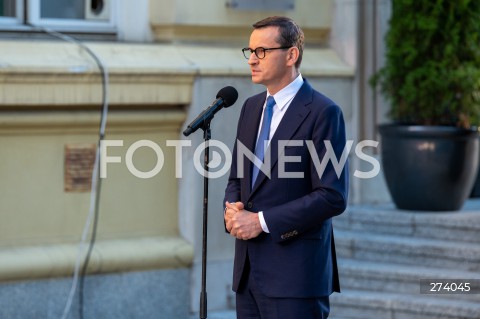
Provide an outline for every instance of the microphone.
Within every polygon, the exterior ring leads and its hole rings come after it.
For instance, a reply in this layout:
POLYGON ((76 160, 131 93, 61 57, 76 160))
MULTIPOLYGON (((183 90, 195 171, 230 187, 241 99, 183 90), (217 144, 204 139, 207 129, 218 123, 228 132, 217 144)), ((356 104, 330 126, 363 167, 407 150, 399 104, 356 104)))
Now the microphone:
POLYGON ((186 130, 183 132, 184 136, 187 136, 199 129, 203 127, 205 123, 209 123, 213 118, 215 113, 216 113, 223 107, 227 108, 235 103, 238 97, 238 93, 236 89, 231 86, 226 86, 220 90, 217 94, 216 98, 210 106, 201 113, 188 125, 186 130))

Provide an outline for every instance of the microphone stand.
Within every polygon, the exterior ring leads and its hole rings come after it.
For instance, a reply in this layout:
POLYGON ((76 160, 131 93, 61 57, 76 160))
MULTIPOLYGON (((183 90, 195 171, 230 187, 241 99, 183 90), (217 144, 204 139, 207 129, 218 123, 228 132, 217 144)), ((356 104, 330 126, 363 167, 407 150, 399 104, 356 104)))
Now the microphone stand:
POLYGON ((228 107, 235 103, 238 97, 238 93, 236 89, 230 86, 226 86, 218 92, 216 100, 193 121, 189 124, 183 133, 186 137, 201 127, 204 132, 205 149, 204 152, 204 188, 203 211, 203 226, 202 249, 202 274, 200 300, 200 319, 207 319, 207 304, 206 281, 207 240, 208 205, 208 203, 209 155, 209 142, 211 135, 210 123, 214 116, 214 114, 224 107, 228 107))
POLYGON ((201 282, 200 305, 200 319, 207 319, 207 301, 206 282, 206 278, 207 244, 207 233, 208 211, 208 176, 209 166, 208 168, 209 160, 209 141, 211 137, 210 121, 203 124, 205 146, 204 155, 204 168, 205 172, 204 179, 204 188, 203 211, 203 224, 202 247, 202 277, 201 282))

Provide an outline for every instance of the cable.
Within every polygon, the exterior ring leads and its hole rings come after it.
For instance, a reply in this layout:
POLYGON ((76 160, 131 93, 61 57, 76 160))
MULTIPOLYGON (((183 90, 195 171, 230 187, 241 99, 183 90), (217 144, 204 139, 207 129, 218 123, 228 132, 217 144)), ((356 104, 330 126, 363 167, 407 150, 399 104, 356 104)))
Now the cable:
POLYGON ((92 175, 89 213, 86 220, 79 245, 74 270, 72 284, 67 301, 62 314, 62 319, 66 319, 70 311, 76 291, 79 282, 79 313, 80 319, 83 318, 84 281, 90 259, 96 239, 98 223, 101 185, 101 179, 99 175, 100 145, 105 136, 105 132, 108 109, 108 90, 109 76, 108 71, 104 64, 101 60, 88 46, 72 37, 47 28, 31 25, 31 26, 60 39, 77 45, 84 49, 94 60, 99 68, 102 75, 102 110, 100 123, 99 136, 96 155, 92 175), (80 266, 82 262, 82 257, 90 226, 93 217, 93 221, 92 232, 87 253, 84 260, 83 265, 80 272, 80 266))

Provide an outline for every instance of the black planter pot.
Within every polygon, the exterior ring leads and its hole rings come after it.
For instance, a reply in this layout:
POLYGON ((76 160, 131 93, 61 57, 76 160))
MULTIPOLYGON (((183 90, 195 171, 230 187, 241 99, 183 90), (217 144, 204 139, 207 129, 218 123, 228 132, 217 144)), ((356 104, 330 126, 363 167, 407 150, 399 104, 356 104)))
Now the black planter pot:
POLYGON ((389 191, 396 206, 400 209, 426 211, 453 211, 461 209, 465 201, 469 196, 476 178, 479 159, 479 144, 478 131, 473 129, 469 130, 444 126, 404 126, 389 124, 378 126, 382 140, 382 161, 384 173, 389 191))
MULTIPOLYGON (((479 168, 476 179, 473 186, 470 196, 472 198, 479 198, 480 196, 480 170, 479 168)), ((480 156, 479 158, 479 165, 480 163, 480 156)))

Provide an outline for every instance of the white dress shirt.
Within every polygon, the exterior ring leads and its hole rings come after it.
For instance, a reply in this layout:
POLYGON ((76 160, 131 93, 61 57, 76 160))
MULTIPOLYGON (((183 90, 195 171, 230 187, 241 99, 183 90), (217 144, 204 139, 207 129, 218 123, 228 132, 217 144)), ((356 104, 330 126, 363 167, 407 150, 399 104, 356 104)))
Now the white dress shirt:
MULTIPOLYGON (((273 96, 276 103, 273 108, 273 114, 270 129, 268 144, 269 145, 270 141, 275 133, 283 117, 292 101, 300 89, 304 82, 304 81, 300 73, 297 78, 288 85, 274 95, 273 96)), ((268 225, 267 227, 263 214, 263 210, 258 213, 260 223, 263 231, 269 233, 268 225)), ((257 140, 260 133, 261 126, 258 128, 257 140)), ((263 120, 263 111, 262 113, 262 117, 260 120, 260 126, 263 120)), ((267 98, 272 95, 267 91, 267 98)), ((265 109, 266 103, 266 99, 264 104, 263 109, 265 109)))

